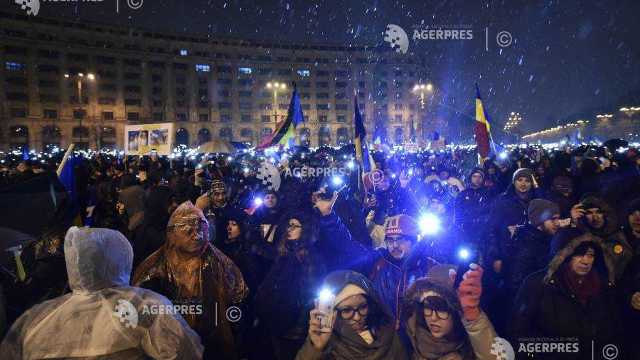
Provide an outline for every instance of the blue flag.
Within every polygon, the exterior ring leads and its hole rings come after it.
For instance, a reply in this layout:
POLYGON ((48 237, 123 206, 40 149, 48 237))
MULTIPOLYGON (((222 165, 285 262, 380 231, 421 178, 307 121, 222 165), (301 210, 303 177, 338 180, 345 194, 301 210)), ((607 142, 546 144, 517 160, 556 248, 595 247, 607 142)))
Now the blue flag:
POLYGON ((356 159, 361 166, 363 172, 370 172, 372 169, 368 148, 366 140, 366 131, 361 114, 360 113, 358 104, 356 96, 354 99, 354 109, 355 135, 354 142, 356 154, 356 159))

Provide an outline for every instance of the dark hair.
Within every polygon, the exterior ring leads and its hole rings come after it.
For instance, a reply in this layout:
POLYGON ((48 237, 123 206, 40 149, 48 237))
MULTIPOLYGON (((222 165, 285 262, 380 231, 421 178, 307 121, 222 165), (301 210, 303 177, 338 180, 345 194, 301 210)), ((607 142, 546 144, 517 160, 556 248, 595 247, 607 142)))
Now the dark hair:
POLYGON ((369 329, 376 329, 391 323, 391 320, 388 315, 374 298, 366 294, 362 295, 364 296, 368 304, 369 310, 366 320, 366 324, 369 329))
MULTIPOLYGON (((447 335, 447 338, 458 339, 465 339, 466 334, 460 315, 456 310, 447 305, 447 311, 450 315, 450 318, 453 322, 453 326, 452 333, 447 335)), ((424 317, 424 311, 425 307, 430 308, 422 302, 415 301, 414 304, 413 311, 415 315, 416 320, 416 324, 429 331, 427 323, 424 317)), ((442 299, 442 301, 446 303, 443 297, 437 296, 442 299)))

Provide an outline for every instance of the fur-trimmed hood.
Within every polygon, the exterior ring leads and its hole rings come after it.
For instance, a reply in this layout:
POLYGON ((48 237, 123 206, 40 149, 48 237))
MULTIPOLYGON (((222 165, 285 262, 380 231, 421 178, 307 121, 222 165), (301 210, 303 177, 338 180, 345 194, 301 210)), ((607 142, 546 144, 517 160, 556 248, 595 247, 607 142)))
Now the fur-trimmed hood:
MULTIPOLYGON (((585 234, 575 237, 559 248, 559 249, 550 262, 544 279, 544 283, 549 283, 563 263, 568 259, 572 257, 578 247, 584 243, 590 242, 598 246, 597 253, 601 254, 603 264, 606 269, 606 274, 601 274, 605 277, 609 284, 615 284, 615 266, 611 255, 605 246, 603 239, 590 233, 585 233, 585 234)), ((597 257, 593 270, 598 271, 598 261, 597 257)))

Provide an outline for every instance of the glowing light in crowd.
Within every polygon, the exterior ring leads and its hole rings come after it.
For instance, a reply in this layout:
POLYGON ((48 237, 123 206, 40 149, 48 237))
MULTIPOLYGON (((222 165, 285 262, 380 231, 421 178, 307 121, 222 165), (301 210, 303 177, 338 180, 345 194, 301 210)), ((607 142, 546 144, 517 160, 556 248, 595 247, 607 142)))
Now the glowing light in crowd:
POLYGON ((327 288, 322 288, 318 294, 318 299, 322 302, 327 302, 329 301, 335 296, 331 290, 327 288))
POLYGON ((259 197, 258 197, 254 199, 254 205, 257 207, 262 206, 263 202, 263 199, 259 197))
POLYGON ((331 180, 333 185, 336 187, 341 186, 344 182, 344 180, 339 176, 333 176, 331 180))
POLYGON ((355 164, 354 161, 350 161, 347 163, 347 167, 352 170, 355 168, 355 164))
POLYGON ((250 168, 245 167, 244 169, 243 167, 243 172, 244 174, 248 174, 250 170, 248 169, 250 168))
POLYGON ((440 218, 436 215, 431 213, 428 213, 421 216, 419 220, 419 227, 422 235, 432 235, 436 234, 440 231, 441 227, 441 222, 440 218))
POLYGON ((457 255, 460 260, 465 261, 469 260, 471 253, 468 248, 462 248, 458 250, 458 254, 457 255))
POLYGON ((504 160, 506 160, 508 156, 507 152, 501 152, 499 155, 499 159, 504 160))

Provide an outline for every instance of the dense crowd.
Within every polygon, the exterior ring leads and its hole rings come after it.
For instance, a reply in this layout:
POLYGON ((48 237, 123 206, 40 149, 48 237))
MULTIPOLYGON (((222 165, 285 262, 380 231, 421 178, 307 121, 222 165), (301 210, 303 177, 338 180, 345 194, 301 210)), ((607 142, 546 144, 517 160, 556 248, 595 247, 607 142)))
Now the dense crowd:
POLYGON ((69 157, 61 174, 55 174, 63 154, 4 155, 0 169, 2 207, 0 221, 2 280, 0 291, 0 331, 5 335, 0 350, 3 359, 78 358, 251 359, 503 359, 497 337, 506 339, 520 359, 585 359, 614 345, 618 359, 640 359, 637 329, 640 323, 640 154, 632 147, 584 145, 555 147, 525 146, 510 148, 479 165, 474 149, 454 148, 413 153, 386 148, 372 153, 372 170, 363 172, 352 147, 283 150, 260 153, 245 150, 231 155, 184 153, 130 157, 115 153, 92 153, 69 157))

